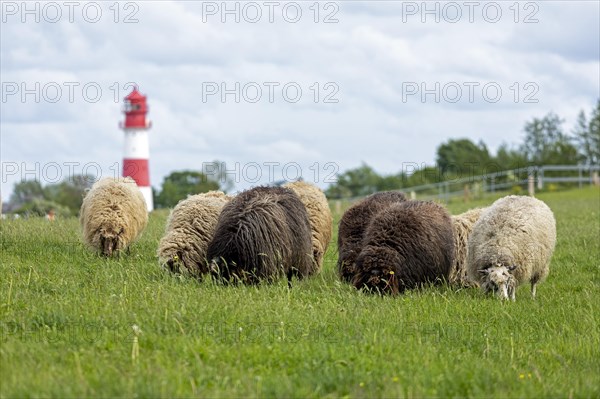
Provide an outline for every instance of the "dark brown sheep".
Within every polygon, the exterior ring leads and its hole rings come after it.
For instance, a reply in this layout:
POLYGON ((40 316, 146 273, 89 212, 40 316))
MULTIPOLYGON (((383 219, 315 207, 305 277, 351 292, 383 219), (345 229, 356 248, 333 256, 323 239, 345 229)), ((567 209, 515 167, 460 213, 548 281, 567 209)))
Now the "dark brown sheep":
POLYGON ((338 246, 339 256, 337 264, 338 272, 341 279, 346 282, 350 282, 356 273, 355 261, 362 248, 362 241, 367 227, 373 216, 380 211, 392 204, 406 201, 406 197, 403 193, 395 191, 390 191, 386 192, 381 192, 370 195, 352 206, 344 213, 339 223, 338 238, 338 246))
POLYGON ((313 273, 318 266, 313 262, 310 224, 306 209, 297 194, 289 189, 280 187, 257 187, 241 193, 224 206, 219 218, 214 236, 208 247, 207 257, 210 261, 211 274, 218 279, 227 282, 241 282, 247 284, 256 284, 262 281, 271 282, 282 276, 287 276, 289 281, 293 275, 301 278, 313 273))
POLYGON ((357 272, 351 281, 356 288, 366 288, 383 293, 401 293, 408 289, 415 288, 427 283, 437 283, 447 280, 454 256, 453 228, 451 218, 446 209, 437 203, 426 201, 408 201, 401 203, 393 204, 379 212, 371 221, 365 234, 362 250, 356 259, 357 272))

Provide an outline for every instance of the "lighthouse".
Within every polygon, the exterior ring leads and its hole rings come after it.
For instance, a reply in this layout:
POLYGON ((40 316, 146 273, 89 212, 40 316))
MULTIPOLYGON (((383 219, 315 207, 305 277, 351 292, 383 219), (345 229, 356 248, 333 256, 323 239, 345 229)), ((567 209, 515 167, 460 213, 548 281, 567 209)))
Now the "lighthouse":
POLYGON ((124 98, 124 106, 123 111, 125 115, 125 121, 120 123, 120 128, 125 132, 123 171, 123 176, 133 178, 143 194, 147 207, 148 212, 153 211, 153 201, 149 173, 149 143, 147 130, 151 127, 151 123, 147 119, 148 106, 146 100, 146 96, 142 95, 135 87, 131 93, 124 98))

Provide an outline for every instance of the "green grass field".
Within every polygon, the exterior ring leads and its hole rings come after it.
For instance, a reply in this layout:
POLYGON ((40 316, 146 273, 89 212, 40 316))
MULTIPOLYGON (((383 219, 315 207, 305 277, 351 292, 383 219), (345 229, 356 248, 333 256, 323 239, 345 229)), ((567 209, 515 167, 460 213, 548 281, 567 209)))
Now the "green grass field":
MULTIPOLYGON (((448 287, 432 287, 393 298, 363 294, 337 280, 335 271, 336 245, 331 245, 322 274, 298 283, 289 291, 285 281, 268 287, 223 287, 208 281, 201 283, 168 275, 159 269, 154 255, 168 213, 156 212, 151 215, 149 227, 129 255, 109 261, 85 250, 79 239, 78 221, 74 218, 50 223, 42 219, 1 221, 0 312, 0 398, 29 397, 381 397, 565 397, 600 398, 600 189, 587 188, 539 195, 554 210, 557 221, 558 241, 548 280, 539 286, 537 300, 531 299, 528 285, 517 290, 517 303, 506 303, 484 296, 476 289, 454 290, 448 287)), ((449 204, 452 213, 491 203, 494 198, 476 202, 449 204)))

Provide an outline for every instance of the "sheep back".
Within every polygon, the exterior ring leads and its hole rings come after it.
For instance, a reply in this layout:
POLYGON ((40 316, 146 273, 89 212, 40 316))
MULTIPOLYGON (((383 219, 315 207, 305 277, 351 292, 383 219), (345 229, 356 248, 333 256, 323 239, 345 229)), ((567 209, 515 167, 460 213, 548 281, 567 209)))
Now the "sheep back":
POLYGON ((312 256, 311 233, 308 214, 298 195, 284 187, 257 187, 238 194, 224 207, 219 217, 214 236, 208 247, 207 257, 210 262, 211 273, 219 280, 255 284, 263 280, 270 282, 283 275, 303 277, 313 273, 316 268, 312 256))
POLYGON ((85 196, 80 211, 80 222, 84 242, 91 248, 97 250, 105 255, 110 256, 125 249, 138 238, 148 223, 148 215, 145 201, 141 192, 132 178, 125 178, 104 178, 95 183, 85 196))
POLYGON ((475 208, 458 215, 452 216, 452 220, 454 235, 454 244, 455 254, 453 264, 449 276, 449 283, 455 286, 462 287, 470 287, 478 285, 468 277, 466 265, 468 245, 468 240, 474 226, 485 208, 475 208))
POLYGON ((497 200, 483 213, 475 224, 468 243, 467 268, 469 278, 481 284, 483 282, 480 270, 496 266, 516 266, 512 273, 518 284, 543 281, 549 273, 549 266, 556 242, 556 222, 552 211, 544 202, 532 197, 511 195, 497 200))
POLYGON ((355 260, 362 248, 362 242, 367 227, 373 215, 392 204, 406 201, 406 197, 403 193, 395 191, 388 191, 386 192, 381 192, 370 195, 353 205, 345 211, 339 223, 338 234, 338 247, 339 255, 337 264, 338 274, 343 281, 350 282, 357 271, 356 269, 355 260))
POLYGON ((171 212, 167 220, 165 235, 161 238, 157 252, 159 263, 163 268, 178 274, 187 275, 201 279, 201 277, 209 271, 206 256, 207 247, 214 234, 218 218, 224 205, 229 201, 230 197, 219 191, 210 191, 210 192, 194 195, 180 201, 171 212))
POLYGON ((408 289, 415 288, 426 283, 438 283, 447 280, 454 256, 453 228, 450 216, 446 209, 437 203, 426 201, 406 201, 401 203, 393 204, 377 213, 367 228, 363 244, 363 248, 356 259, 357 272, 352 281, 354 287, 373 289, 383 293, 400 293, 408 289))
POLYGON ((313 255, 315 263, 317 267, 316 272, 322 268, 323 258, 330 242, 332 234, 332 224, 333 220, 327 199, 321 189, 314 185, 303 181, 296 181, 283 186, 289 188, 297 194, 306 208, 309 218, 311 228, 313 255))

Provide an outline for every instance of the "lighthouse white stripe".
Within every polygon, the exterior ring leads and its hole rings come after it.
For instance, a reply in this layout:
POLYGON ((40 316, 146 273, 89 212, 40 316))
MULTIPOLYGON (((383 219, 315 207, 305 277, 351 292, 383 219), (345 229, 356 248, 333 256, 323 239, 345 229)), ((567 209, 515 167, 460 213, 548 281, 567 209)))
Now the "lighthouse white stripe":
POLYGON ((150 213, 153 209, 153 201, 151 187, 139 187, 140 191, 141 191, 143 196, 146 203, 147 209, 150 213))
POLYGON ((124 158, 129 159, 149 159, 149 145, 148 134, 146 130, 140 129, 125 129, 124 158))

